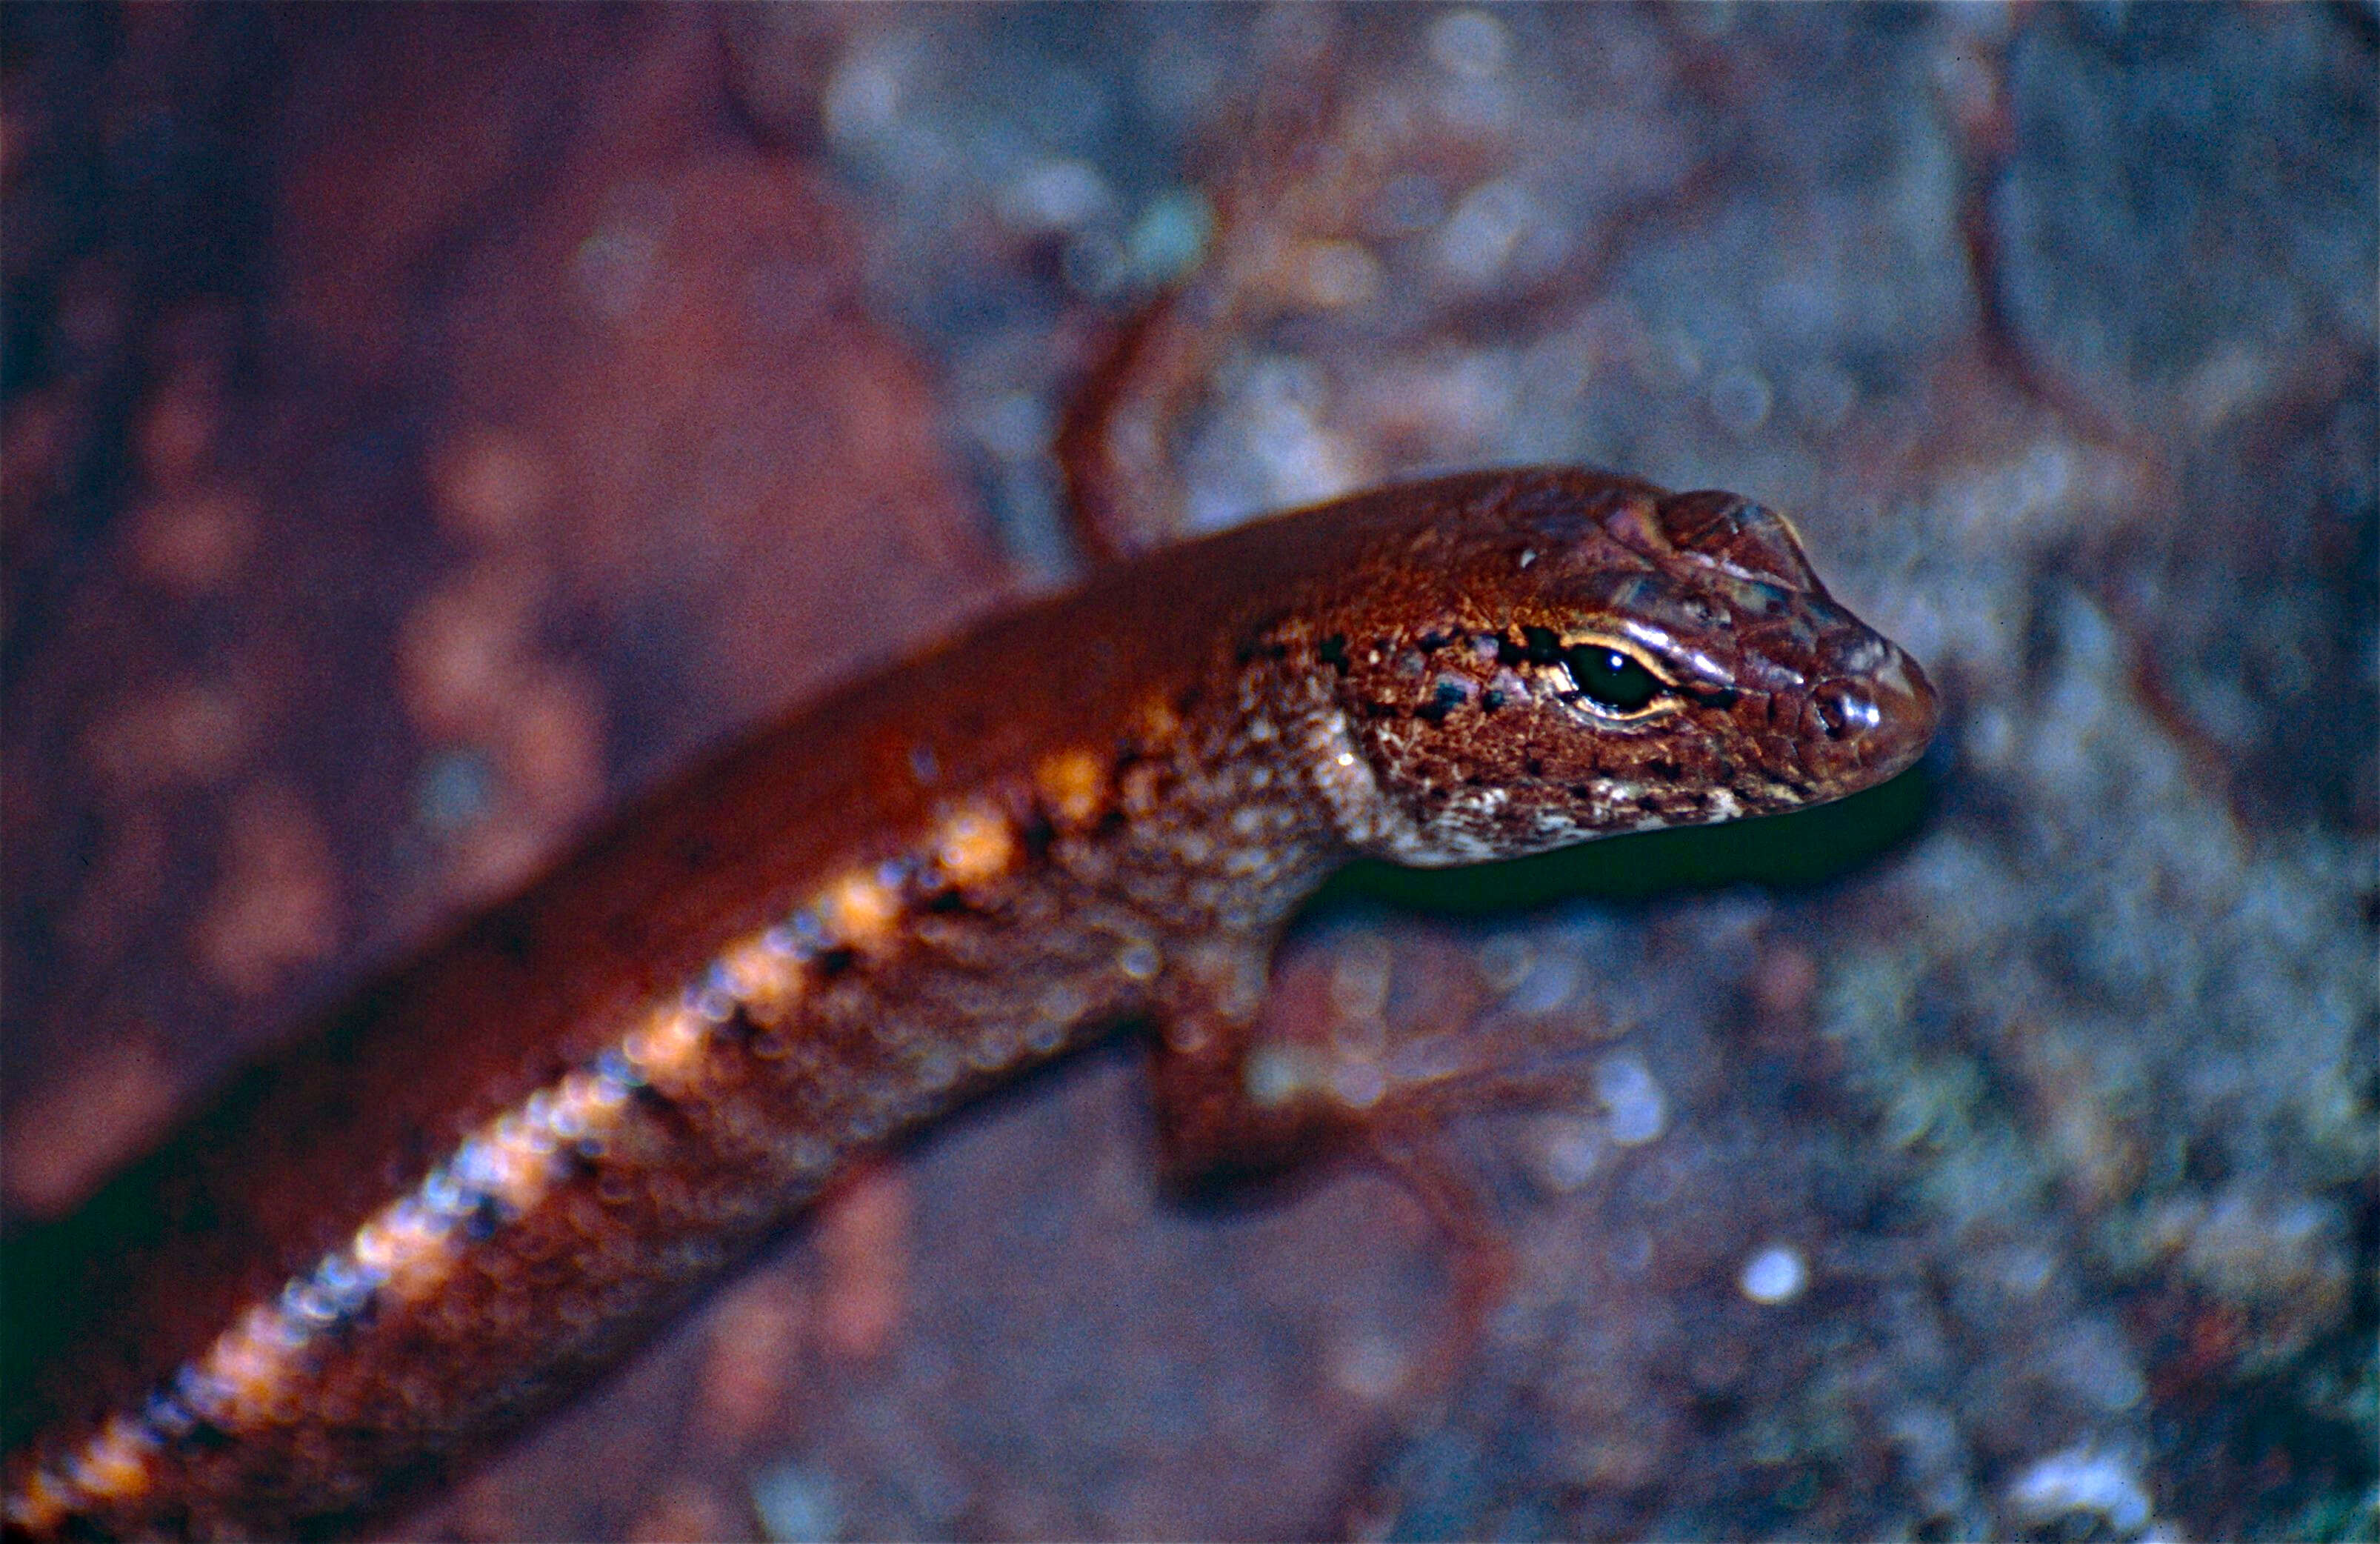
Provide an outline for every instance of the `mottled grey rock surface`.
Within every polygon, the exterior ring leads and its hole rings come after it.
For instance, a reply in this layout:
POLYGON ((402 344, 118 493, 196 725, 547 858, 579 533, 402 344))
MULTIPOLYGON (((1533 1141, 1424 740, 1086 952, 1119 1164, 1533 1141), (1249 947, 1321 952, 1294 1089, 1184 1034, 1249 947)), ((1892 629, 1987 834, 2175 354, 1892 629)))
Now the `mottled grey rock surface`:
POLYGON ((1148 295, 1259 228, 1281 245, 1174 425, 1186 509, 1209 525, 1426 468, 1560 458, 1751 493, 1791 515, 1835 590, 1928 663, 1949 712, 1923 770, 1842 809, 1433 881, 1365 874, 1320 906, 1281 963, 1282 1026, 1384 1055, 1451 1030, 1574 1074, 1568 1102, 1455 1121, 1443 1140, 1511 1250, 1508 1288, 1434 1396, 1419 1386, 1452 1329, 1449 1244, 1400 1188, 1353 1172, 1218 1213, 1156 1198, 1129 1052, 1090 1060, 962 1121, 876 1173, 612 1386, 402 1526, 469 1537, 1746 1537, 2374 1538, 2380 1229, 2380 693, 2374 10, 2333 7, 303 12, 0 10, 6 85, 6 1198, 54 1206, 201 1080, 705 739, 1070 565, 1049 444, 1071 384, 1148 295))

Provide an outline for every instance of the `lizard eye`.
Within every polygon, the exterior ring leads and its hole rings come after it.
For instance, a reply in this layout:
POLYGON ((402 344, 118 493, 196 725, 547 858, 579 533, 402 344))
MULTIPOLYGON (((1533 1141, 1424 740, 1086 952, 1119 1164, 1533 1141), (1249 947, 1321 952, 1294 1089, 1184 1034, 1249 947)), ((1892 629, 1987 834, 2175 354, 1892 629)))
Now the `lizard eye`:
POLYGON ((1594 709, 1613 716, 1632 716, 1641 713, 1670 690, 1667 686, 1645 663, 1629 651, 1603 643, 1591 643, 1566 648, 1561 658, 1579 692, 1594 709))

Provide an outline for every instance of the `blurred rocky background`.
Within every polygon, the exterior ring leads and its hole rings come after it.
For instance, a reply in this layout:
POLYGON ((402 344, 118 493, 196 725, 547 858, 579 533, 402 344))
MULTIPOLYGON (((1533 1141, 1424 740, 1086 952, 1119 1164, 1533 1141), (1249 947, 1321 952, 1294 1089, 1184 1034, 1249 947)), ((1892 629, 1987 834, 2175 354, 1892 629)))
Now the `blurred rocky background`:
POLYGON ((391 1525, 403 1537, 674 1538, 953 1537, 2374 1538, 2380 1234, 2380 667, 2374 388, 2380 14, 2370 6, 1957 7, 0 8, 0 590, 1 1198, 15 1217, 59 1211, 233 1065, 471 906, 518 883, 600 812, 778 706, 1075 570, 1050 444, 1075 385, 1152 295, 1248 260, 1173 416, 1167 457, 1201 527, 1426 468, 1568 459, 1751 493, 1792 514, 1834 589, 1928 663, 1949 723, 1921 772, 1844 809, 1439 880, 1359 874, 1315 909, 1281 962, 1279 1023, 1362 1055, 1454 1031, 1573 1070, 1571 1100, 1454 1121, 1440 1140, 1510 1253, 1508 1290, 1464 1340, 1450 1242, 1396 1184, 1357 1169, 1203 1211, 1155 1195, 1131 1046, 1082 1059, 889 1158, 597 1395, 391 1525))

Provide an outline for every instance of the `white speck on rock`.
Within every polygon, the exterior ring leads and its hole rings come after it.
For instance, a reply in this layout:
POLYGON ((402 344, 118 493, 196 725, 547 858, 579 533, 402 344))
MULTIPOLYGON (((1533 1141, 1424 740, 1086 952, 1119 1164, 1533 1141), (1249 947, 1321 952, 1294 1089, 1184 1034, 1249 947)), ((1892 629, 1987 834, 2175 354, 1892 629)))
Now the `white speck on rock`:
POLYGON ((2092 1513, 2105 1519, 2111 1528, 2125 1538, 2138 1537, 2154 1515, 2151 1500, 2131 1460, 2090 1446, 2077 1446, 2039 1460, 2020 1472, 2008 1486, 2007 1498, 2010 1507, 2029 1523, 2047 1523, 2076 1513, 2092 1513))
POLYGON ((1808 1269, 1800 1250, 1786 1245, 1769 1245, 1756 1251, 1744 1264, 1738 1282, 1744 1295, 1754 1302, 1769 1306, 1780 1305, 1798 1297, 1807 1285, 1808 1269))

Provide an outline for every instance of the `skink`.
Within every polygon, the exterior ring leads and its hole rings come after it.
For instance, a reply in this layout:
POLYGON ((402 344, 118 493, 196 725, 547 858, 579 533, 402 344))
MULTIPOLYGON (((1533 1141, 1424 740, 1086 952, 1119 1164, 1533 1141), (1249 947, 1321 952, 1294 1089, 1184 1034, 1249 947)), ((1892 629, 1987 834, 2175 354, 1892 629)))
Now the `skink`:
POLYGON ((334 1532, 563 1401, 778 1229, 857 1157, 1105 1029, 1149 1021, 1165 1162, 1184 1173, 1291 1152, 1360 1118, 1321 1090, 1245 1076, 1270 950, 1290 912, 1335 868, 1364 855, 1427 867, 1523 855, 1609 833, 1774 812, 1856 792, 1908 767, 1932 734, 1935 699, 1919 666, 1828 596, 1782 518, 1747 501, 1574 469, 1479 472, 1354 496, 1160 553, 976 628, 783 720, 632 810, 537 885, 358 998, 295 1054, 249 1072, 213 1108, 12 1262, 6 1520, 12 1534, 246 1536, 334 1532))

